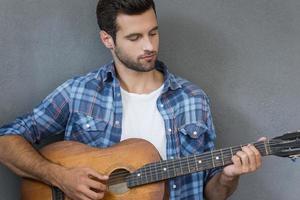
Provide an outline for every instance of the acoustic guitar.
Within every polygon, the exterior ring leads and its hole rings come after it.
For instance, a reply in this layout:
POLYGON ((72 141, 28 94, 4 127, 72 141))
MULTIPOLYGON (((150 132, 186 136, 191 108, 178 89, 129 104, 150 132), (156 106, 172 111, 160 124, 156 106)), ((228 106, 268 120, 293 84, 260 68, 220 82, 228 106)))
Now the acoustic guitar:
MULTIPOLYGON (((232 164, 231 158, 237 151, 241 150, 242 145, 226 148, 189 156, 167 160, 161 160, 158 152, 152 144, 142 139, 127 139, 111 147, 103 149, 95 148, 73 141, 62 141, 51 144, 41 149, 40 153, 49 160, 60 165, 67 167, 90 167, 102 174, 110 175, 107 183, 108 189, 104 197, 105 200, 131 200, 135 199, 152 200, 160 200, 164 198, 165 186, 165 181, 172 178, 226 165, 232 164)), ((300 132, 293 132, 265 141, 256 142, 252 144, 258 149, 262 156, 273 155, 283 157, 297 158, 300 154, 300 132)), ((31 179, 23 179, 21 189, 22 200, 64 200, 68 199, 59 189, 31 179)))

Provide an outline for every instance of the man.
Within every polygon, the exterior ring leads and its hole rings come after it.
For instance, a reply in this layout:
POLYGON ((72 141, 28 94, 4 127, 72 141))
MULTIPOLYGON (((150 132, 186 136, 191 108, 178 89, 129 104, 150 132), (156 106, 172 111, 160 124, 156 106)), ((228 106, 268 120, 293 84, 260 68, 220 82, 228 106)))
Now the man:
MULTIPOLYGON (((5 126, 0 129, 0 158, 1 162, 20 176, 36 179, 58 187, 69 197, 74 200, 97 199, 102 199, 107 189, 105 185, 95 180, 95 178, 105 181, 109 178, 90 168, 66 168, 50 162, 37 153, 31 145, 52 134, 64 133, 65 140, 75 140, 96 147, 109 147, 127 138, 138 137, 143 138, 153 143, 160 153, 163 159, 171 159, 212 150, 214 146, 215 133, 211 116, 208 99, 204 92, 189 82, 168 72, 167 67, 157 59, 159 43, 159 34, 154 2, 150 0, 100 0, 97 9, 98 23, 101 29, 100 36, 103 43, 112 53, 113 62, 106 64, 96 71, 67 81, 47 97, 43 101, 33 112, 5 126)), ((237 186, 239 175, 257 170, 261 164, 261 156, 254 146, 248 145, 232 157, 233 164, 221 169, 215 169, 175 178, 168 182, 170 199, 225 199, 233 193, 237 186)))

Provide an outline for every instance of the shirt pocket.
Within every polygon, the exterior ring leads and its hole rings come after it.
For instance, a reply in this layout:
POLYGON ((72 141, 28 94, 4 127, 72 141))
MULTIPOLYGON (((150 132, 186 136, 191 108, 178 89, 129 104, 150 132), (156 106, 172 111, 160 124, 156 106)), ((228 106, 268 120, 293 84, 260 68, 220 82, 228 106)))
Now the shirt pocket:
POLYGON ((205 123, 203 122, 190 122, 192 123, 187 123, 183 125, 179 128, 179 134, 181 154, 184 156, 187 156, 193 154, 202 153, 204 150, 204 141, 205 133, 206 133, 208 129, 205 123))
POLYGON ((91 116, 84 114, 80 113, 76 113, 73 120, 74 120, 73 126, 72 128, 72 132, 71 136, 73 140, 79 141, 84 143, 92 145, 96 143, 96 141, 104 137, 105 137, 105 133, 108 122, 101 119, 96 119, 91 116))

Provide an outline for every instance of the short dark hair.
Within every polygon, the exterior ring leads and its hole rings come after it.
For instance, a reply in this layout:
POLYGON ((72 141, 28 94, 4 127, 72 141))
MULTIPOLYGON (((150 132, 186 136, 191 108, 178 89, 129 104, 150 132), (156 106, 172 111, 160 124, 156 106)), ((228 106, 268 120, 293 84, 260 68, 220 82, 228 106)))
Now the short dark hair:
POLYGON ((146 11, 152 7, 155 13, 155 5, 153 0, 99 0, 96 13, 97 13, 97 19, 100 30, 106 31, 113 39, 115 43, 116 39, 116 33, 118 29, 116 21, 117 16, 119 13, 123 13, 129 15, 133 15, 140 14, 146 11))

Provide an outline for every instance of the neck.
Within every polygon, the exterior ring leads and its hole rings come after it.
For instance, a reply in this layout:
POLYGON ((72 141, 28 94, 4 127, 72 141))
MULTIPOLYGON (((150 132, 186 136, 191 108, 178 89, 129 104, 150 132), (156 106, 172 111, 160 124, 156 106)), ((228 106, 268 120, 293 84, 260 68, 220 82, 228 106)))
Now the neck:
MULTIPOLYGON (((165 180, 172 178, 205 170, 228 165, 232 163, 232 158, 237 152, 241 150, 243 145, 236 146, 207 152, 202 153, 204 154, 193 155, 169 160, 164 160, 159 162, 153 163, 148 164, 134 172, 128 177, 128 186, 131 188, 137 186, 160 181, 165 180)), ((260 141, 253 144, 258 150, 262 156, 272 155, 273 153, 272 145, 277 144, 273 141, 260 141)))
POLYGON ((117 73, 118 78, 120 82, 121 87, 127 91, 131 93, 144 94, 150 93, 155 90, 159 88, 163 83, 164 78, 162 73, 155 69, 151 71, 147 72, 140 72, 132 70, 128 68, 121 63, 115 62, 115 65, 117 73))

